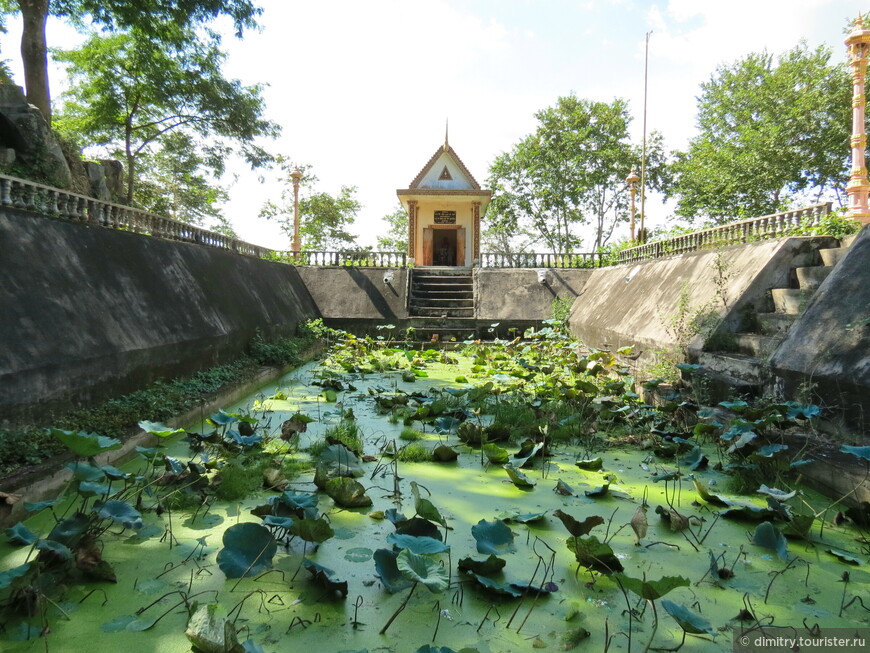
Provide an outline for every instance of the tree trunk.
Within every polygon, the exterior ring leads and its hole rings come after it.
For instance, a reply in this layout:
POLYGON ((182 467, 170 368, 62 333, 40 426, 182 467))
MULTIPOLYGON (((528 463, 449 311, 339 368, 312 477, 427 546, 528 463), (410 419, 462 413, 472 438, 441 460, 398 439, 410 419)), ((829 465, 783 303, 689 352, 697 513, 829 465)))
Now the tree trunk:
POLYGON ((18 0, 18 4, 21 11, 23 24, 21 46, 21 53, 24 72, 26 95, 28 102, 36 106, 43 114, 50 126, 51 116, 46 37, 45 29, 49 8, 49 0, 18 0))

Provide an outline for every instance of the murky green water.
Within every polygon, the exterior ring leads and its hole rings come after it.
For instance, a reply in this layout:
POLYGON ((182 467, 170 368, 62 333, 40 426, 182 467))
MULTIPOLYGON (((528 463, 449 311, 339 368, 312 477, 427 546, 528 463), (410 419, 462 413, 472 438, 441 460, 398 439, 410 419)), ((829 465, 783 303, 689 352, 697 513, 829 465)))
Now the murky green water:
MULTIPOLYGON (((653 475, 676 468, 673 461, 659 461, 643 450, 607 449, 596 453, 605 461, 601 471, 581 471, 574 463, 581 454, 576 447, 556 446, 546 467, 539 458, 522 471, 537 484, 531 489, 517 489, 498 465, 481 465, 480 450, 463 446, 455 437, 429 433, 422 442, 432 447, 445 440, 462 452, 455 463, 398 463, 400 497, 393 496, 394 477, 387 467, 371 461, 360 479, 375 504, 370 508, 340 509, 321 492, 318 507, 327 514, 336 535, 306 557, 334 571, 334 578, 348 581, 348 597, 329 601, 301 567, 302 548, 295 540, 288 549, 279 546, 274 571, 258 578, 226 579, 214 561, 224 531, 235 523, 260 520, 249 512, 269 494, 265 492, 233 504, 215 504, 206 515, 183 512, 146 513, 143 533, 108 535, 104 556, 117 571, 118 583, 67 588, 60 603, 47 609, 52 632, 25 642, 21 624, 9 623, 0 638, 3 651, 188 651, 186 610, 178 606, 146 631, 131 632, 118 617, 130 617, 173 589, 196 595, 200 603, 218 601, 234 614, 241 641, 250 638, 266 652, 415 651, 424 644, 489 651, 563 650, 565 634, 582 626, 591 634, 577 650, 628 650, 629 607, 634 610, 631 651, 643 651, 652 632, 652 608, 629 592, 628 602, 613 579, 580 569, 565 544, 570 534, 552 512, 559 509, 581 520, 596 514, 606 521, 590 533, 608 541, 628 576, 653 580, 666 576, 684 576, 691 585, 672 590, 665 598, 685 606, 709 621, 717 636, 687 637, 683 651, 731 650, 732 632, 755 624, 735 619, 746 608, 761 622, 792 627, 870 625, 870 614, 855 602, 840 614, 843 597, 868 596, 867 562, 854 530, 827 525, 820 541, 817 521, 810 542, 790 539, 786 559, 749 541, 756 524, 715 518, 719 508, 700 501, 688 476, 667 484, 650 482, 653 475), (417 481, 447 520, 450 553, 434 556, 450 570, 451 587, 437 595, 420 586, 384 636, 378 633, 406 597, 407 590, 391 595, 380 584, 371 555, 387 544, 393 523, 369 515, 394 508, 410 517, 414 512, 410 481, 417 481), (470 529, 480 521, 527 513, 545 513, 542 519, 527 523, 509 522, 515 551, 502 556, 508 561, 499 579, 513 582, 554 583, 559 589, 545 596, 508 599, 485 593, 457 571, 457 561, 467 556, 482 559, 470 529), (696 518, 695 537, 675 532, 653 511, 669 499, 682 514, 696 518), (649 530, 639 546, 629 524, 647 490, 649 530), (710 577, 710 551, 735 572, 732 579, 710 577), (590 498, 583 493, 601 486, 609 472, 619 478, 606 497, 590 498), (846 550, 861 560, 861 566, 846 565, 825 551, 830 548, 846 550), (573 487, 574 497, 554 492, 558 479, 573 487)), ((379 414, 368 387, 426 392, 430 386, 451 386, 459 373, 478 385, 487 379, 471 375, 469 360, 458 365, 430 364, 427 377, 408 384, 398 372, 349 377, 358 390, 340 392, 337 404, 323 401, 321 387, 311 386, 316 368, 309 364, 227 410, 250 409, 257 400, 265 410, 263 422, 274 432, 297 410, 316 419, 299 442, 303 447, 340 420, 343 410, 352 409, 364 434, 366 454, 378 454, 377 444, 397 438, 403 427, 379 414), (268 401, 278 387, 288 398, 268 401)), ((659 622, 652 647, 675 647, 683 637, 679 625, 657 604, 659 622)), ((24 562, 28 550, 4 545, 0 551, 0 571, 24 562)), ((707 469, 696 474, 712 491, 724 493, 726 476, 707 469)), ((828 501, 808 492, 790 501, 797 511, 806 510, 802 500, 819 511, 828 501)), ((174 593, 140 615, 154 618, 181 600, 174 593)), ((313 493, 312 472, 294 478, 288 490, 313 493)), ((176 441, 169 453, 187 459, 186 447, 176 441)), ((35 517, 29 526, 37 532, 49 515, 35 517)), ((144 465, 140 459, 126 465, 132 472, 144 465)))

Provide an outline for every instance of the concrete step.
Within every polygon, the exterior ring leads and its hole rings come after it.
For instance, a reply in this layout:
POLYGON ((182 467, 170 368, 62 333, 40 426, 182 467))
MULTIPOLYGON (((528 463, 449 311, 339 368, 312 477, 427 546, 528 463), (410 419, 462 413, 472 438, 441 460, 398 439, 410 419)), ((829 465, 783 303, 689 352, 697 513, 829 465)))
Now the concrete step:
POLYGON ((433 317, 456 318, 460 318, 464 317, 469 318, 473 317, 474 311, 474 307, 434 307, 412 306, 408 309, 411 317, 433 317))
POLYGON ((798 315, 802 313, 810 299, 814 291, 802 289, 775 288, 771 290, 772 297, 775 308, 775 312, 793 315, 798 315))
POLYGON ((412 297, 409 305, 417 307, 430 307, 434 308, 443 307, 474 308, 474 298, 436 297, 426 296, 424 297, 412 297))
POLYGON ((688 375, 683 376, 685 381, 693 391, 699 401, 709 405, 715 405, 722 401, 741 399, 748 399, 762 396, 762 385, 702 367, 688 375))
POLYGON ((425 300, 429 299, 436 300, 469 300, 473 301, 474 297, 473 292, 469 291, 435 292, 430 292, 412 291, 410 296, 411 300, 425 300))
POLYGON ((811 267, 801 267, 795 268, 795 272, 800 289, 811 290, 816 290, 831 272, 833 268, 828 266, 813 266, 811 267))
POLYGON ((414 276, 466 276, 470 277, 472 273, 470 268, 465 267, 445 266, 428 266, 420 268, 414 268, 412 272, 414 276))
POLYGON ((849 248, 857 238, 859 234, 853 234, 843 237, 840 241, 840 248, 849 248))
POLYGON ((413 275, 414 283, 423 283, 435 285, 443 285, 458 284, 469 285, 473 284, 473 280, 471 276, 467 275, 462 275, 446 276, 442 275, 438 276, 428 275, 413 275))
POLYGON ((766 366, 762 360, 757 357, 734 353, 702 352, 699 356, 698 362, 702 369, 722 375, 739 379, 751 385, 761 384, 766 376, 766 366))
POLYGON ((844 257, 848 250, 848 247, 841 247, 835 248, 821 249, 819 250, 824 266, 835 266, 844 257))
POLYGON ((782 313, 758 313, 756 314, 762 335, 775 335, 780 334, 784 335, 791 327, 797 319, 797 315, 782 313))
POLYGON ((783 333, 776 335, 768 335, 744 333, 734 333, 735 341, 736 353, 760 359, 766 359, 776 350, 784 338, 785 334, 783 333))
POLYGON ((417 292, 466 292, 473 293, 473 284, 460 284, 456 283, 444 284, 435 284, 414 282, 412 285, 412 291, 417 292))

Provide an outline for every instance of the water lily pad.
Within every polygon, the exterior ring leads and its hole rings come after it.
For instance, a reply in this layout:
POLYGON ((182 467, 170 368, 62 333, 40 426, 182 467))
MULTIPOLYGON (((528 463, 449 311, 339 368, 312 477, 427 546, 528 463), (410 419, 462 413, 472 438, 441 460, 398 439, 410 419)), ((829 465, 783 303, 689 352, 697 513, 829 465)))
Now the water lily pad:
POLYGON ((490 463, 498 465, 503 465, 509 462, 509 452, 505 449, 493 443, 488 443, 483 445, 482 450, 490 463))
POLYGON ((688 608, 680 604, 675 603, 667 599, 663 599, 660 604, 666 612, 677 621, 678 625, 687 633, 694 634, 708 634, 714 637, 719 635, 708 621, 688 608))
POLYGON ((690 586, 690 580, 686 578, 678 576, 666 576, 654 581, 637 579, 621 573, 616 573, 611 577, 625 588, 631 591, 643 599, 654 601, 664 596, 677 587, 686 587, 690 586))
POLYGON ((595 536, 587 536, 583 537, 571 537, 567 539, 566 544, 569 550, 573 552, 578 563, 586 568, 606 574, 623 571, 623 566, 609 545, 599 541, 595 536))
POLYGON ((535 486, 536 482, 530 479, 523 473, 509 463, 502 466, 514 485, 520 488, 531 488, 535 486))
POLYGON ((345 598, 348 593, 348 585, 347 581, 338 581, 333 578, 333 571, 312 561, 305 559, 302 564, 310 574, 312 582, 322 587, 330 598, 345 598))
POLYGON ((325 488, 327 495, 334 500, 337 505, 348 508, 363 507, 372 505, 372 500, 369 496, 365 494, 365 488, 359 482, 354 479, 345 477, 339 477, 327 480, 325 488))
POLYGON ((9 543, 18 546, 29 546, 36 542, 38 538, 37 534, 32 531, 22 523, 19 522, 4 531, 9 543))
MULTIPOLYGON (((326 520, 322 517, 318 519, 307 518, 295 520, 290 529, 291 534, 300 538, 307 542, 320 543, 324 542, 333 537, 334 531, 326 520)), ((333 479, 337 481, 342 479, 333 479)))
POLYGON ((512 530, 500 520, 495 520, 490 522, 485 520, 480 520, 476 525, 472 526, 471 532, 477 544, 477 552, 487 554, 497 554, 512 553, 516 551, 513 541, 515 536, 512 530))
POLYGON ((447 571, 443 566, 436 561, 426 556, 412 553, 409 549, 403 549, 398 555, 396 559, 397 568, 407 579, 424 584, 431 592, 440 592, 447 589, 449 581, 447 571))
POLYGON ((513 513, 502 514, 499 518, 504 521, 510 522, 529 523, 542 520, 546 513, 547 512, 523 513, 511 512, 513 513))
POLYGON ((778 556, 783 559, 787 559, 788 555, 787 545, 787 541, 780 531, 768 520, 759 524, 754 531, 752 538, 752 543, 762 547, 776 551, 778 556))
POLYGON ((863 561, 850 553, 839 549, 830 548, 825 551, 844 563, 857 566, 862 564, 863 561))
POLYGON ((106 451, 118 449, 123 445, 120 440, 92 433, 87 433, 83 431, 66 431, 54 428, 49 429, 50 434, 59 440, 69 449, 78 456, 84 458, 89 458, 106 451))
POLYGON ((218 552, 217 561, 219 568, 223 571, 227 578, 234 578, 255 576, 272 568, 272 560, 277 550, 277 543, 269 530, 260 524, 247 522, 233 525, 225 531, 223 537, 224 548, 218 552))
POLYGON ((440 540, 424 536, 415 536, 396 533, 392 533, 387 536, 387 542, 401 549, 408 549, 417 554, 436 554, 445 552, 450 550, 450 546, 440 540))
POLYGON ((522 591, 514 587, 507 583, 501 583, 485 576, 473 573, 472 576, 478 585, 490 593, 500 596, 504 596, 512 598, 518 598, 522 595, 522 591))
POLYGON ((571 535, 576 537, 580 536, 587 535, 592 528, 605 523, 605 521, 601 516, 595 515, 591 516, 580 522, 569 514, 560 509, 553 512, 553 515, 559 519, 571 535))
POLYGON ((467 557, 459 560, 458 565, 459 570, 490 577, 501 571, 506 566, 506 561, 491 553, 486 560, 480 561, 475 560, 471 557, 467 557))
POLYGON ((125 501, 115 500, 109 500, 104 502, 98 501, 94 502, 93 510, 102 518, 109 519, 125 528, 129 528, 137 530, 143 527, 142 515, 131 505, 125 501))
POLYGON ((373 558, 373 550, 363 547, 354 547, 345 552, 344 558, 351 562, 365 562, 373 558))
POLYGON ((403 575, 399 569, 396 562, 399 552, 386 549, 379 549, 374 552, 373 556, 376 571, 385 589, 392 594, 403 590, 411 586, 413 582, 403 575))
POLYGON ((600 456, 599 458, 577 460, 575 463, 578 468, 588 471, 597 471, 602 469, 603 465, 603 460, 600 456))

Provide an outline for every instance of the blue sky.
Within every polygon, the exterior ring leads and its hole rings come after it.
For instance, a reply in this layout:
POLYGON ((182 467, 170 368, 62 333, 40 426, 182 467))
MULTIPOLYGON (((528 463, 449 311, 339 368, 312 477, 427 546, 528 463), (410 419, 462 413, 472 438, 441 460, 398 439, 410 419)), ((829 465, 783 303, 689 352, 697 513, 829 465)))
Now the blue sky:
MULTIPOLYGON (((227 74, 248 84, 265 83, 269 117, 283 126, 283 136, 270 147, 296 161, 312 165, 321 190, 336 194, 341 185, 356 185, 363 206, 356 227, 362 243, 372 243, 383 227, 381 217, 397 207, 395 189, 405 188, 443 141, 445 121, 449 119, 451 144, 482 185, 492 160, 535 128, 534 113, 572 92, 583 98, 608 102, 619 96, 628 100, 635 119, 631 130, 639 141, 642 130, 644 39, 650 29, 648 127, 663 132, 668 148, 683 148, 694 133, 696 97, 717 66, 762 50, 780 54, 805 39, 811 47, 826 43, 833 51, 835 61, 844 61, 843 28, 846 20, 870 9, 870 2, 850 0, 586 0, 321 0, 303 3, 284 0, 263 0, 262 31, 224 42, 231 54, 227 74)), ((243 239, 278 249, 289 247, 289 241, 273 224, 256 217, 264 201, 280 196, 280 182, 272 175, 262 176, 241 166, 232 166, 237 177, 226 213, 243 239)), ((669 207, 648 200, 649 223, 660 224, 669 216, 669 207)), ((12 56, 20 29, 10 21, 2 56, 12 56)), ((67 38, 59 26, 50 24, 50 39, 67 38)))

